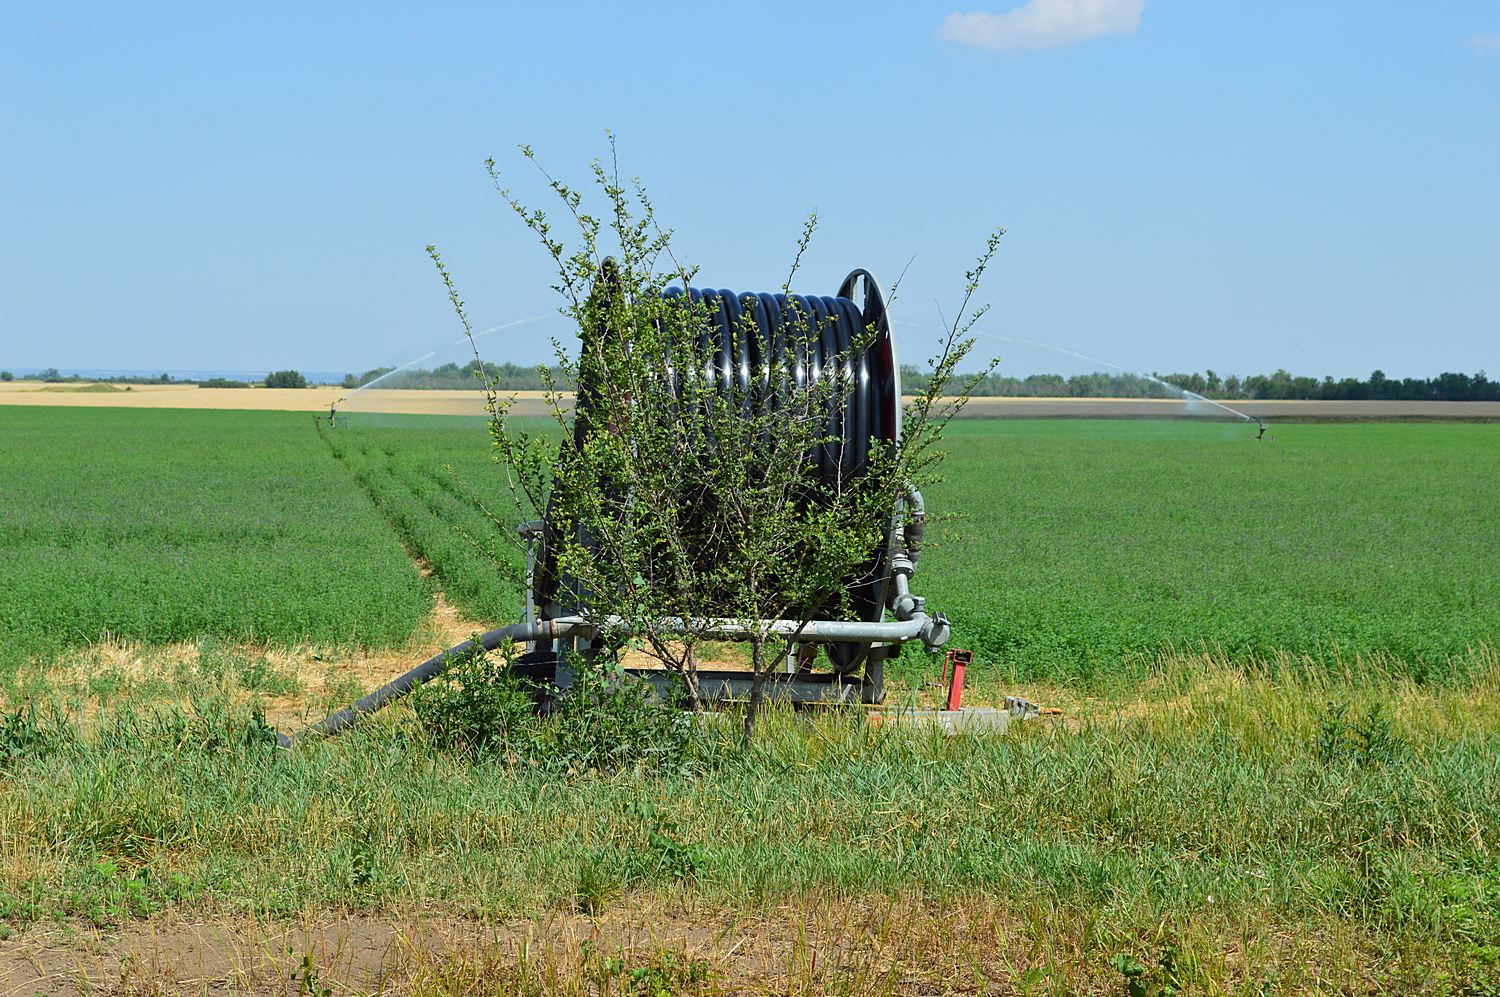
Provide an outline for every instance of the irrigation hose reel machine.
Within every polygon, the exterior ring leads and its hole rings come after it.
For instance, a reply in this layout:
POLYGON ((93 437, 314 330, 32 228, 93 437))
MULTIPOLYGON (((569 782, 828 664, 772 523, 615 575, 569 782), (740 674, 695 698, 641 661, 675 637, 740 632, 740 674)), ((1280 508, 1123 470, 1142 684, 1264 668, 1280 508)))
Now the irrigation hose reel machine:
MULTIPOLYGON (((869 271, 857 268, 844 279, 835 296, 806 296, 692 288, 667 290, 668 297, 687 297, 703 314, 698 355, 715 357, 706 371, 718 390, 754 398, 753 384, 769 366, 786 361, 782 344, 798 342, 808 353, 796 359, 813 382, 842 362, 849 377, 849 391, 829 418, 835 445, 819 448, 811 463, 822 484, 830 487, 864 471, 874 446, 899 446, 902 415, 899 362, 882 289, 869 271)), ((791 702, 860 701, 873 704, 883 699, 883 664, 906 643, 917 639, 934 652, 949 640, 949 622, 940 614, 931 614, 909 584, 920 555, 926 518, 922 494, 909 486, 886 522, 886 538, 860 577, 848 579, 849 611, 843 619, 762 621, 773 633, 796 637, 783 671, 766 681, 765 697, 791 702), (808 666, 821 645, 831 669, 815 672, 808 666)), ((568 628, 558 636, 530 639, 516 669, 566 688, 570 678, 565 659, 570 651, 588 655, 596 629, 584 626, 586 607, 569 604, 549 555, 550 524, 543 519, 519 527, 528 547, 525 626, 537 631, 553 625, 568 628)), ((700 694, 707 701, 747 697, 752 676, 741 670, 698 668, 700 694)), ((741 621, 694 621, 693 631, 713 640, 746 640, 751 630, 741 621)), ((662 688, 671 678, 661 670, 648 668, 625 671, 662 688)), ((602 625, 619 631, 623 621, 607 620, 602 625)), ((580 407, 587 404, 587 387, 580 385, 580 407)), ((768 405, 768 395, 747 404, 768 405)))
MULTIPOLYGON (((900 368, 884 295, 867 269, 850 272, 834 296, 735 293, 726 290, 670 289, 668 296, 686 295, 707 314, 698 341, 717 356, 709 374, 720 391, 747 390, 754 374, 799 330, 815 322, 819 335, 805 335, 806 375, 815 381, 840 358, 852 376, 850 392, 838 408, 835 447, 819 447, 816 470, 826 484, 839 474, 860 473, 874 444, 899 445, 902 414, 900 368), (855 330, 874 332, 856 349, 855 330)), ((886 521, 886 539, 859 578, 850 579, 847 619, 760 621, 773 634, 796 638, 784 668, 763 681, 765 700, 799 703, 880 702, 883 698, 883 665, 906 643, 919 640, 929 652, 947 644, 951 628, 942 613, 928 613, 924 600, 910 586, 921 551, 926 517, 922 495, 909 485, 886 521), (821 646, 830 664, 828 670, 814 670, 810 663, 821 646)), ((582 606, 568 604, 549 550, 550 523, 542 519, 518 527, 528 549, 525 618, 520 623, 492 630, 443 652, 311 728, 310 733, 333 734, 445 671, 447 664, 479 649, 493 650, 509 643, 525 649, 510 666, 518 675, 565 690, 572 682, 569 654, 590 655, 601 633, 627 631, 624 620, 595 618, 582 606)), ((698 668, 699 693, 704 702, 743 700, 749 695, 753 677, 748 671, 698 668)), ((711 640, 746 641, 752 631, 742 620, 691 621, 694 632, 711 640)), ((675 676, 659 668, 626 668, 626 672, 664 692, 675 676)), ((586 405, 587 386, 579 385, 579 406, 586 405)))

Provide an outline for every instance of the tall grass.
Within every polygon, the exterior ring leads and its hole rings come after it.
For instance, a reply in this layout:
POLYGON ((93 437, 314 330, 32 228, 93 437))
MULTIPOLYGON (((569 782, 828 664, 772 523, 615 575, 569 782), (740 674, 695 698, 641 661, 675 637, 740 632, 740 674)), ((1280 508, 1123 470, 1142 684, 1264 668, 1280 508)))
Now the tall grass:
POLYGON ((52 720, 46 703, 11 709, 0 731, 0 912, 18 922, 60 913, 115 921, 166 907, 286 914, 310 907, 438 909, 464 915, 540 917, 650 902, 690 910, 765 912, 806 897, 884 898, 934 910, 981 905, 1020 919, 1039 911, 1075 921, 1085 947, 1147 953, 1165 936, 1210 949, 1247 930, 1262 945, 1289 934, 1355 947, 1373 964, 1395 957, 1476 980, 1495 951, 1500 921, 1500 671, 1491 655, 1484 679, 1453 686, 1348 682, 1323 670, 1265 672, 1200 658, 1163 661, 1141 695, 1072 700, 1067 715, 981 736, 868 727, 856 711, 808 717, 773 712, 752 750, 739 750, 730 726, 705 723, 684 768, 630 767, 610 773, 569 771, 505 751, 471 754, 433 741, 412 710, 397 706, 351 734, 284 752, 272 747, 245 700, 202 696, 194 707, 105 706, 86 723, 52 720))

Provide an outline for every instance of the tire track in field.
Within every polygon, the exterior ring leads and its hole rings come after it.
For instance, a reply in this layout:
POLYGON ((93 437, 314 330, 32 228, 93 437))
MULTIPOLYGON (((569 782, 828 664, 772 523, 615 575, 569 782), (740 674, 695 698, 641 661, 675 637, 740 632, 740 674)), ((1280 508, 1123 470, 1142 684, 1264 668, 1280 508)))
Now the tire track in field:
MULTIPOLYGON (((321 434, 333 457, 344 467, 390 528, 432 591, 437 615, 465 620, 464 638, 476 627, 497 626, 510 607, 495 604, 514 600, 497 598, 491 586, 482 584, 501 572, 500 538, 494 536, 487 513, 429 468, 418 468, 418 474, 434 487, 424 490, 419 480, 408 480, 368 447, 354 441, 332 440, 325 430, 321 434), (447 531, 443 539, 460 538, 463 546, 440 557, 432 547, 433 531, 447 531), (485 530, 490 533, 488 545, 460 520, 477 516, 486 517, 485 530), (351 447, 359 457, 351 459, 351 447)), ((387 459, 396 455, 385 449, 387 459)))

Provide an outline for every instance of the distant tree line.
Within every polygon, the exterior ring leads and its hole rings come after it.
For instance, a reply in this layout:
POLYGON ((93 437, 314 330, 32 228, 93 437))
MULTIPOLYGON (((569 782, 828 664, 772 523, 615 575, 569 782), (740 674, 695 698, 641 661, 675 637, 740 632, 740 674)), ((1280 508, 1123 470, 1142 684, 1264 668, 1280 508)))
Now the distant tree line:
MULTIPOLYGON (((0 381, 12 381, 16 380, 65 384, 95 383, 101 381, 130 385, 194 385, 207 388, 250 388, 252 382, 215 376, 206 378, 175 378, 164 372, 158 375, 112 375, 107 377, 87 376, 76 374, 63 374, 56 368, 48 368, 41 371, 17 376, 10 371, 0 371, 0 381)), ((268 387, 306 387, 308 382, 302 374, 294 370, 273 372, 262 382, 268 387)))
MULTIPOLYGON (((23 381, 38 381, 48 383, 90 383, 107 380, 113 383, 130 384, 151 384, 196 383, 189 381, 176 381, 166 372, 156 375, 143 375, 113 376, 106 378, 84 376, 76 374, 62 375, 56 367, 36 372, 20 375, 18 379, 23 381)), ((10 380, 17 379, 10 371, 0 372, 0 380, 10 380)))
POLYGON ((1195 393, 1218 399, 1287 399, 1421 401, 1500 401, 1500 381, 1489 379, 1483 371, 1470 375, 1447 371, 1431 378, 1390 378, 1381 370, 1375 369, 1367 379, 1295 376, 1282 368, 1269 375, 1252 375, 1242 379, 1232 375, 1222 378, 1214 372, 1163 375, 1163 380, 1195 393))
MULTIPOLYGON (((978 397, 1071 397, 1150 398, 1171 396, 1161 384, 1148 378, 1132 374, 1087 373, 1078 375, 1036 374, 1021 378, 996 374, 982 378, 976 385, 972 395, 978 397)), ((902 365, 901 387, 904 394, 920 393, 927 388, 928 374, 920 368, 912 365, 902 365)))
POLYGON ((265 379, 264 384, 266 388, 291 388, 298 389, 307 387, 308 383, 304 375, 298 371, 289 369, 269 373, 265 379))
MULTIPOLYGON (((1483 371, 1472 375, 1446 372, 1432 378, 1388 378, 1383 371, 1375 370, 1368 379, 1294 376, 1285 370, 1242 377, 1207 371, 1200 373, 1154 374, 1150 377, 1127 373, 1092 373, 1076 375, 1036 374, 1021 378, 994 374, 979 381, 974 396, 1033 397, 1085 397, 1146 398, 1171 396, 1160 381, 1205 397, 1222 400, 1388 400, 1411 401, 1500 401, 1500 381, 1489 379, 1483 371)), ((916 366, 902 365, 902 389, 908 394, 926 385, 926 373, 916 366)))

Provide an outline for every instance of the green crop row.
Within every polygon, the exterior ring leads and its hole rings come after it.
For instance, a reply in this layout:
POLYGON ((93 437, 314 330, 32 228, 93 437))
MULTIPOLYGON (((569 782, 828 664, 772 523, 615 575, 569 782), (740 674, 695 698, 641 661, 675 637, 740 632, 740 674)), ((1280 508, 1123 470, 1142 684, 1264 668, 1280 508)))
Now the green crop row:
POLYGON ((329 446, 379 508, 411 552, 425 563, 447 598, 469 618, 495 626, 520 619, 522 587, 519 582, 523 564, 511 519, 497 521, 508 507, 508 493, 498 466, 489 458, 483 426, 476 420, 441 421, 414 420, 398 428, 364 427, 356 421, 324 435, 329 446))
POLYGON ((205 636, 270 644, 311 643, 328 646, 389 646, 406 641, 430 608, 431 598, 415 568, 378 513, 318 440, 309 418, 293 414, 7 407, 0 414, 0 670, 108 636, 150 643, 190 640, 205 636))

